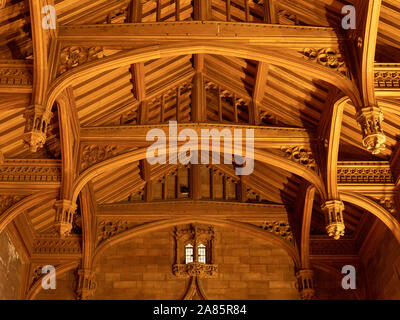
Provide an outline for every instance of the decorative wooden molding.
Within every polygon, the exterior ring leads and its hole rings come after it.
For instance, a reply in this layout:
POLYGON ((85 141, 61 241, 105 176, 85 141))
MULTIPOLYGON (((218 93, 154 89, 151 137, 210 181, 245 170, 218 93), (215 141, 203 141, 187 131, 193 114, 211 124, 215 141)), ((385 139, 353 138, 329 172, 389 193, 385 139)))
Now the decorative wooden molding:
POLYGON ((375 70, 374 77, 375 85, 375 89, 400 89, 400 64, 375 64, 375 70))
POLYGON ((56 160, 41 160, 31 159, 27 160, 11 159, 7 159, 1 167, 0 165, 0 182, 5 182, 9 183, 14 182, 55 183, 59 183, 61 180, 61 165, 60 161, 56 160))
POLYGON ((31 61, 19 60, 0 60, 0 92, 9 93, 28 93, 32 91, 33 77, 33 66, 31 61))
POLYGON ((62 239, 58 238, 57 234, 42 234, 39 238, 35 239, 34 244, 33 252, 32 253, 34 257, 52 255, 61 255, 67 257, 71 255, 77 256, 75 255, 81 256, 81 237, 76 235, 69 236, 68 238, 62 239))
POLYGON ((389 163, 384 161, 379 162, 339 162, 338 164, 337 175, 338 183, 343 184, 394 184, 394 179, 391 168, 389 163))

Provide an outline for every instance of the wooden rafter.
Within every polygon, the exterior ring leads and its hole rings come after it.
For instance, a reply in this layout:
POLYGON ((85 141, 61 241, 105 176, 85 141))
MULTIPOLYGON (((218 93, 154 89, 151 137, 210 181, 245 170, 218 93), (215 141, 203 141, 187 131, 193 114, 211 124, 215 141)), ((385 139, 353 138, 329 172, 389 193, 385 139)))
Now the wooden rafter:
POLYGON ((264 24, 260 24, 255 28, 253 23, 243 23, 233 26, 228 22, 202 22, 199 29, 199 22, 195 21, 185 21, 172 23, 166 22, 148 25, 144 24, 133 24, 119 25, 109 24, 85 26, 86 25, 79 26, 79 32, 76 32, 76 27, 64 26, 59 26, 58 35, 58 39, 72 44, 75 41, 95 41, 100 46, 102 43, 115 44, 119 47, 130 46, 132 42, 141 41, 159 43, 159 38, 163 41, 170 40, 230 40, 243 45, 256 44, 253 40, 257 40, 257 44, 266 44, 276 47, 286 47, 289 45, 296 45, 296 47, 335 46, 344 39, 337 34, 333 28, 307 27, 302 26, 288 27, 277 27, 273 25, 264 24), (280 41, 276 41, 278 36, 280 41))
POLYGON ((43 105, 48 83, 48 64, 47 55, 48 53, 47 42, 44 28, 42 26, 42 21, 43 17, 41 11, 44 4, 44 0, 29 0, 30 9, 31 23, 33 46, 34 53, 33 58, 34 58, 32 104, 35 105, 43 105))

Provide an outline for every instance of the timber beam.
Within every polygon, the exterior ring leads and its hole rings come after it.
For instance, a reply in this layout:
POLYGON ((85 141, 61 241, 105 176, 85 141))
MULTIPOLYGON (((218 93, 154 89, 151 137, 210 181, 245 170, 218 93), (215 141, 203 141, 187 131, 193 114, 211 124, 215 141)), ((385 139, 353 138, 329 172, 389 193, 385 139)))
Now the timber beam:
POLYGON ((221 201, 181 200, 177 201, 156 201, 145 203, 136 202, 128 203, 98 205, 97 218, 122 218, 135 221, 151 221, 159 219, 192 217, 199 216, 206 218, 231 219, 246 222, 262 222, 267 219, 281 219, 286 220, 288 214, 284 205, 266 204, 258 204, 221 201))
MULTIPOLYGON (((149 145, 149 142, 146 142, 146 135, 152 129, 162 129, 166 135, 168 141, 168 136, 169 124, 156 124, 154 125, 124 126, 114 127, 93 127, 81 128, 81 143, 118 143, 126 145, 133 145, 138 146, 138 144, 149 145)), ((314 133, 307 130, 298 128, 247 126, 239 126, 243 131, 242 137, 243 141, 246 141, 245 129, 254 129, 254 147, 259 148, 279 148, 286 145, 295 146, 307 146, 316 140, 314 133)), ((215 129, 220 131, 226 129, 230 130, 233 138, 233 129, 237 129, 237 125, 227 124, 193 123, 178 123, 177 128, 178 133, 184 129, 192 129, 198 134, 200 144, 201 130, 210 130, 215 129)))
POLYGON ((129 46, 131 41, 155 41, 160 42, 182 40, 239 40, 244 43, 263 44, 267 44, 282 47, 297 45, 303 48, 314 45, 319 46, 337 46, 339 41, 343 40, 335 29, 326 27, 319 27, 289 26, 248 23, 236 23, 209 21, 183 21, 179 22, 145 23, 117 24, 86 25, 76 26, 59 26, 57 39, 64 43, 97 44, 95 45, 110 44, 119 47, 129 46))

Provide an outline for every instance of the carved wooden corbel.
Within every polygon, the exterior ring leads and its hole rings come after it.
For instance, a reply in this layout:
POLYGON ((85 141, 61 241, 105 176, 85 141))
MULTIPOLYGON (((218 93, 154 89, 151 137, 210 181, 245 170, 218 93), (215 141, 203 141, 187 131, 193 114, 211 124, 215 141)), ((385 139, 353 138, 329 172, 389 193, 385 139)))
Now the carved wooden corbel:
POLYGON ((313 275, 314 273, 312 269, 304 269, 300 270, 296 273, 296 277, 298 281, 296 286, 299 292, 301 300, 310 300, 314 297, 315 293, 313 281, 313 275))
POLYGON ((89 269, 79 269, 77 272, 77 281, 76 296, 77 300, 88 300, 94 293, 97 285, 95 281, 95 272, 89 269))
POLYGON ((55 226, 56 230, 61 237, 66 236, 70 234, 73 226, 73 222, 75 211, 76 213, 77 205, 69 200, 60 200, 55 202, 55 208, 56 212, 55 221, 55 226))
POLYGON ((373 154, 378 154, 385 149, 386 136, 385 135, 382 128, 382 123, 384 118, 382 112, 380 108, 376 106, 369 107, 363 108, 357 113, 357 122, 361 125, 363 137, 363 144, 365 148, 373 154))
POLYGON ((31 105, 27 110, 24 115, 26 121, 25 125, 24 142, 28 145, 30 152, 36 152, 38 149, 43 147, 46 141, 47 129, 50 122, 52 116, 51 112, 47 111, 45 107, 41 105, 31 105))
POLYGON ((344 223, 343 216, 344 205, 342 201, 338 200, 331 200, 325 202, 321 207, 325 214, 326 220, 326 228, 328 235, 336 240, 343 236, 345 231, 345 227, 344 223))

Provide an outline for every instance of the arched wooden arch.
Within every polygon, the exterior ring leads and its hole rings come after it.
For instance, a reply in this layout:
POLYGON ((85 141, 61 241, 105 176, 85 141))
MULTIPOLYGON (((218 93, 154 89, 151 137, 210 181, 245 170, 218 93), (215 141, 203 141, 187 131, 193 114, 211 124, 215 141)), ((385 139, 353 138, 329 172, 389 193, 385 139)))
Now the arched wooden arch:
MULTIPOLYGON (((79 193, 86 184, 92 179, 98 175, 116 167, 124 165, 147 158, 146 157, 147 148, 143 147, 114 157, 101 162, 89 168, 82 173, 75 182, 73 188, 73 194, 72 201, 76 202, 79 193)), ((277 155, 275 155, 265 150, 255 149, 254 152, 254 156, 255 160, 263 162, 290 172, 299 176, 310 182, 317 190, 324 201, 326 198, 326 192, 324 184, 322 180, 315 172, 303 165, 277 155)), ((165 152, 159 152, 159 155, 169 152, 179 151, 179 147, 167 149, 165 152)), ((220 149, 213 149, 214 146, 210 146, 210 151, 220 152, 220 149)))
POLYGON ((92 260, 91 266, 94 267, 103 253, 109 248, 118 244, 149 232, 156 231, 172 227, 178 225, 194 223, 208 224, 211 225, 221 227, 239 232, 244 232, 265 240, 278 246, 286 251, 291 258, 292 258, 296 268, 300 268, 300 258, 297 249, 286 240, 269 232, 249 224, 232 221, 228 221, 213 219, 209 219, 198 217, 191 218, 171 219, 158 221, 139 226, 124 232, 106 240, 100 244, 95 251, 92 260))
MULTIPOLYGON (((29 290, 26 295, 25 300, 34 300, 35 298, 39 293, 42 289, 42 285, 41 284, 42 280, 45 275, 42 275, 29 290)), ((65 273, 78 267, 80 263, 79 261, 75 261, 67 263, 57 266, 55 269, 56 275, 59 276, 65 273)))
POLYGON ((301 226, 300 250, 301 263, 303 268, 308 269, 310 265, 310 260, 309 256, 310 248, 310 232, 312 215, 314 200, 315 190, 315 186, 308 186, 305 193, 303 213, 302 217, 301 226))
POLYGON ((62 160, 62 182, 61 187, 60 194, 63 199, 71 197, 74 174, 73 151, 73 142, 72 129, 70 123, 71 113, 68 107, 68 97, 64 92, 58 96, 56 102, 57 102, 59 118, 60 137, 60 141, 62 160))
POLYGON ((58 191, 50 191, 43 193, 37 193, 29 196, 23 199, 12 206, 0 215, 0 233, 6 228, 8 224, 12 221, 20 214, 29 209, 33 206, 46 200, 53 199, 58 196, 58 191))
POLYGON ((218 43, 198 41, 192 41, 189 43, 182 43, 164 44, 121 52, 111 56, 87 63, 83 65, 68 71, 54 81, 49 88, 46 104, 46 109, 50 110, 55 100, 60 93, 77 79, 83 75, 88 76, 92 76, 102 72, 114 69, 119 67, 128 66, 134 63, 145 62, 150 60, 177 56, 179 55, 202 54, 200 53, 230 56, 258 61, 285 67, 291 67, 302 73, 324 81, 338 88, 346 95, 350 97, 356 107, 361 107, 361 99, 357 88, 350 79, 345 78, 338 73, 329 69, 324 66, 305 60, 301 55, 297 56, 293 56, 283 55, 275 50, 261 49, 250 46, 244 46, 240 47, 234 44, 228 43, 218 43))
POLYGON ((357 193, 347 192, 340 192, 341 199, 357 206, 369 212, 374 215, 380 220, 392 231, 394 236, 400 244, 400 224, 398 220, 389 212, 384 208, 374 201, 364 196, 357 193))
POLYGON ((338 199, 339 195, 337 183, 337 165, 339 150, 343 113, 344 108, 346 104, 350 101, 350 97, 344 97, 336 101, 333 105, 329 137, 327 153, 326 180, 326 184, 327 192, 329 200, 334 199, 338 199))

